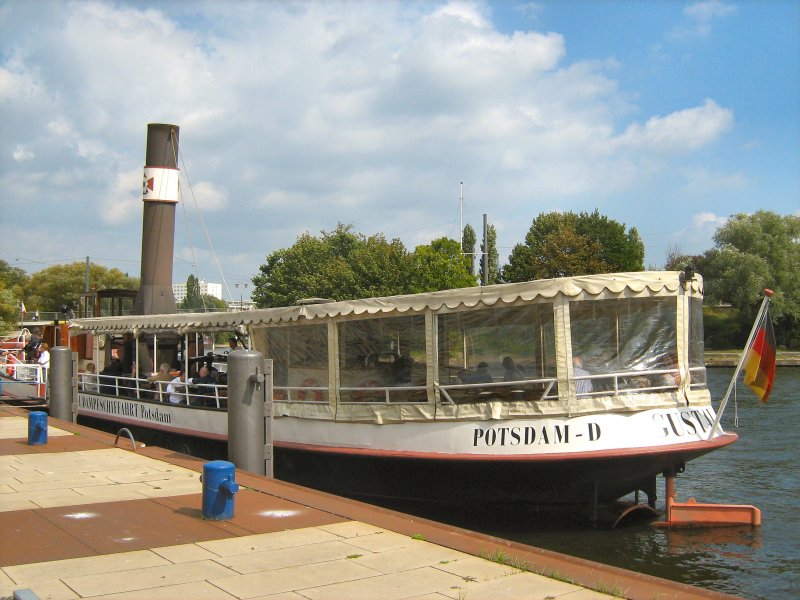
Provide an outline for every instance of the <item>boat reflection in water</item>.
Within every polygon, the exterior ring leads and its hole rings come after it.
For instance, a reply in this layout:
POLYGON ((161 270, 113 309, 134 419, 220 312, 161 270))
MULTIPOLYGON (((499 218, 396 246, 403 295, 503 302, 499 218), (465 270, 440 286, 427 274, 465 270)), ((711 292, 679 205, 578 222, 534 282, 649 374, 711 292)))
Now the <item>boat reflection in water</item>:
POLYGON ((703 359, 702 279, 677 272, 643 272, 587 276, 451 290, 431 293, 224 313, 157 315, 78 319, 71 322, 72 337, 89 337, 80 345, 101 370, 125 337, 139 371, 124 378, 107 376, 99 391, 80 390, 78 415, 158 431, 195 445, 198 440, 225 441, 227 395, 222 367, 216 383, 205 385, 202 394, 185 387, 178 404, 143 378, 165 362, 194 376, 204 362, 212 368, 225 358, 207 353, 210 336, 233 332, 273 362, 273 428, 276 477, 369 501, 396 500, 457 507, 487 505, 502 512, 525 506, 571 505, 595 514, 600 505, 641 490, 653 506, 657 475, 682 472, 688 461, 733 442, 737 436, 720 431, 710 434, 714 416, 703 359))

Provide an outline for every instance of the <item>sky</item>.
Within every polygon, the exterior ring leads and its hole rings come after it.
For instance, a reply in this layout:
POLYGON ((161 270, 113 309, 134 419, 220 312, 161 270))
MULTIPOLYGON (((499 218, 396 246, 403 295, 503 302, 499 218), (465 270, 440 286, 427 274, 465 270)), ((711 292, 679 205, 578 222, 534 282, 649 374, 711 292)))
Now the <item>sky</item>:
POLYGON ((732 215, 766 209, 782 215, 800 215, 800 3, 795 0, 616 0, 459 2, 127 1, 0 0, 0 258, 31 273, 55 264, 89 260, 136 276, 140 274, 142 211, 141 187, 148 122, 180 126, 181 199, 176 212, 174 282, 193 274, 204 281, 221 282, 226 300, 252 292, 251 280, 270 253, 291 246, 304 231, 316 235, 348 223, 359 233, 400 239, 409 250, 443 236, 459 239, 462 222, 482 233, 483 214, 496 229, 501 265, 540 213, 595 211, 638 231, 645 245, 645 267, 662 268, 670 251, 697 255, 714 246, 713 234, 732 215))

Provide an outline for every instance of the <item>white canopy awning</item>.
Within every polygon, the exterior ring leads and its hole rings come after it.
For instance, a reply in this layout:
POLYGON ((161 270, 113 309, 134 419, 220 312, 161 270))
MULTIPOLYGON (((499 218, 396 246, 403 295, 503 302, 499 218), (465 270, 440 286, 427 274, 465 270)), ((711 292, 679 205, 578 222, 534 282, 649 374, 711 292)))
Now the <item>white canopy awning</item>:
MULTIPOLYGON (((72 335, 84 333, 119 333, 130 331, 141 333, 174 330, 184 333, 194 331, 233 331, 236 327, 258 324, 276 324, 352 315, 366 315, 451 310, 479 305, 492 306, 499 302, 510 305, 518 301, 547 300, 560 294, 569 298, 584 296, 593 297, 606 293, 618 296, 631 295, 673 295, 682 287, 682 273, 674 271, 648 271, 559 278, 526 282, 454 289, 428 293, 404 295, 245 311, 198 313, 180 313, 164 315, 136 315, 79 319, 69 321, 72 335)), ((697 274, 691 283, 692 294, 702 294, 702 278, 697 274)))

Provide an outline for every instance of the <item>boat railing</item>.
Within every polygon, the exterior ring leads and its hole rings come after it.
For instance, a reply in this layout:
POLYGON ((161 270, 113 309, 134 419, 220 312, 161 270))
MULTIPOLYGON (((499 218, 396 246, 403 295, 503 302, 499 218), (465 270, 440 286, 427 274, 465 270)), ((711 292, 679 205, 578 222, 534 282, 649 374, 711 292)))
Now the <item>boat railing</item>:
POLYGON ((342 404, 375 403, 422 403, 427 402, 427 389, 426 385, 384 386, 377 384, 366 386, 340 386, 342 404))
POLYGON ((86 373, 81 373, 79 377, 80 389, 85 392, 136 400, 210 408, 227 408, 227 385, 205 383, 196 386, 190 382, 174 386, 173 390, 168 391, 167 386, 172 382, 166 381, 149 382, 145 379, 128 376, 123 376, 86 373), (177 398, 180 402, 173 402, 177 398))
MULTIPOLYGON (((632 370, 573 377, 576 383, 576 396, 581 397, 592 397, 596 396, 656 392, 654 393, 673 391, 679 387, 681 380, 680 372, 677 367, 669 368, 642 370, 632 370)), ((690 388, 705 387, 705 367, 690 368, 692 375, 690 388)))
POLYGON ((47 368, 35 363, 26 363, 15 360, 9 360, 3 364, 4 374, 14 379, 20 381, 35 383, 45 383, 47 379, 47 368))
POLYGON ((532 401, 558 400, 557 385, 557 378, 538 378, 513 381, 504 381, 473 383, 435 384, 448 404, 456 404, 485 401, 491 399, 499 399, 513 401, 527 400, 532 401))
POLYGON ((273 388, 273 399, 279 401, 315 403, 328 401, 328 387, 316 385, 310 386, 306 385, 304 386, 277 386, 273 388))

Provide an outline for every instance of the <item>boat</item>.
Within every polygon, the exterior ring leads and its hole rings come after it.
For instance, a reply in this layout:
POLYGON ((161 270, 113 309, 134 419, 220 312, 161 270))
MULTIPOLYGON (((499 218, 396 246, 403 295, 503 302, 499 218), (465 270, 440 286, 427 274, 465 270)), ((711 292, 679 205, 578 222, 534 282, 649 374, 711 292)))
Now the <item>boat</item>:
POLYGON ((42 341, 52 348, 68 337, 66 321, 60 322, 22 321, 18 330, 9 333, 0 340, 0 395, 5 403, 28 407, 37 407, 47 405, 47 368, 37 363, 37 350, 42 341))
POLYGON ((227 440, 227 395, 223 368, 226 355, 213 345, 233 334, 272 362, 272 427, 275 477, 368 501, 396 500, 455 506, 492 506, 503 511, 518 506, 579 505, 593 507, 642 491, 654 507, 657 476, 684 472, 687 462, 734 442, 738 436, 712 428, 716 417, 705 376, 702 317, 703 277, 669 270, 570 277, 338 302, 321 300, 288 307, 229 312, 80 318, 69 321, 70 339, 85 336, 79 369, 90 359, 101 369, 121 352, 148 374, 164 362, 193 376, 203 363, 219 372, 219 382, 203 389, 182 388, 180 403, 172 404, 162 382, 157 388, 135 373, 82 380, 77 396, 77 416, 160 434, 167 445, 176 439, 195 446, 227 440))

